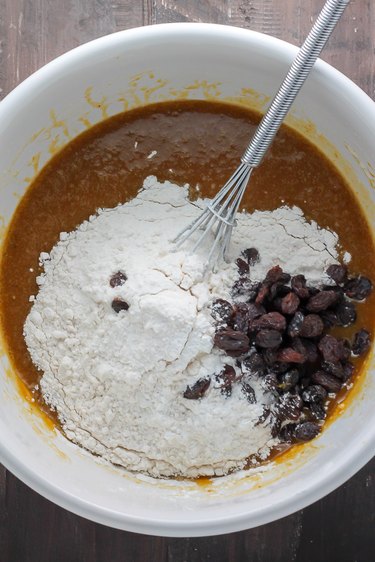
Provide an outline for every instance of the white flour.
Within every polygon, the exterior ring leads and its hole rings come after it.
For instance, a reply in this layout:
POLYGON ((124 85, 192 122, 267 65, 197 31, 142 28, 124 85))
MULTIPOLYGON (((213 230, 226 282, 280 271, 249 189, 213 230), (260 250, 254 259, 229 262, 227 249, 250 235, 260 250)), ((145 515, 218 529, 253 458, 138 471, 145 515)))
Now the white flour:
MULTIPOLYGON (((189 476, 223 474, 234 468, 244 467, 245 458, 254 452, 266 457, 273 443, 269 425, 257 423, 265 405, 274 399, 272 395, 263 389, 260 382, 251 380, 258 400, 254 405, 247 401, 239 385, 234 385, 232 396, 225 398, 213 379, 203 400, 189 400, 183 397, 184 390, 202 376, 220 373, 223 363, 234 363, 211 346, 214 329, 209 306, 215 296, 226 297, 237 273, 235 265, 224 264, 220 273, 202 277, 206 250, 200 255, 187 255, 184 250, 173 252, 170 241, 184 225, 197 216, 204 201, 192 203, 187 200, 187 189, 168 183, 161 184, 153 177, 149 177, 136 199, 112 209, 102 210, 69 234, 63 233, 50 254, 42 253, 41 258, 45 272, 38 280, 40 288, 24 327, 25 339, 33 361, 43 373, 40 385, 46 402, 56 409, 66 435, 76 443, 114 463, 157 476, 180 475, 189 476), (125 273, 128 279, 122 286, 110 287, 109 279, 118 271, 125 273), (111 306, 114 297, 122 297, 129 305, 129 309, 116 313, 111 306)), ((290 273, 304 273, 310 282, 321 282, 325 268, 337 259, 337 235, 306 221, 300 209, 284 207, 272 212, 241 213, 233 237, 231 252, 234 260, 243 249, 253 246, 258 249, 262 260, 250 270, 252 279, 263 279, 269 268, 278 263, 290 273)))

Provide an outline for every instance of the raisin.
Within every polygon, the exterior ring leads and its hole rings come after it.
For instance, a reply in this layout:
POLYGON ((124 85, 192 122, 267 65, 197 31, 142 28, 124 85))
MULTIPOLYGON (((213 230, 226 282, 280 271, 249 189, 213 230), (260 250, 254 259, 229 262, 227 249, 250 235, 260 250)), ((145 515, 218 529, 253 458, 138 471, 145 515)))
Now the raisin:
POLYGON ((211 313, 214 318, 217 322, 222 322, 226 324, 230 324, 233 314, 233 308, 231 304, 227 301, 223 299, 217 299, 212 303, 211 313))
POLYGON ((335 312, 331 310, 326 310, 321 312, 320 316, 326 329, 329 329, 333 327, 338 324, 338 320, 337 316, 335 312))
POLYGON ((202 398, 208 389, 210 385, 211 379, 209 378, 200 378, 195 382, 193 386, 187 386, 187 387, 183 394, 184 398, 189 399, 196 400, 202 398))
POLYGON ((342 363, 344 375, 342 380, 345 382, 349 380, 351 377, 354 371, 354 365, 348 361, 346 361, 342 363))
POLYGON ((254 283, 252 283, 248 277, 240 277, 233 285, 232 289, 232 293, 234 297, 247 295, 252 291, 254 287, 254 283))
POLYGON ((284 281, 285 277, 284 273, 282 269, 279 265, 276 265, 269 270, 266 275, 264 282, 269 286, 275 283, 280 281, 284 282, 288 282, 290 278, 286 281, 284 281))
POLYGON ((307 362, 311 363, 315 363, 318 359, 319 358, 319 354, 317 345, 313 342, 309 340, 305 339, 301 339, 303 345, 306 351, 307 356, 306 358, 307 362))
POLYGON ((279 437, 282 442, 287 443, 292 443, 294 439, 294 432, 296 424, 290 423, 288 423, 281 427, 281 429, 279 433, 279 437))
POLYGON ((230 396, 232 392, 232 384, 236 378, 236 374, 235 370, 231 365, 225 364, 223 369, 216 377, 217 382, 220 383, 221 393, 226 396, 230 396))
MULTIPOLYGON (((284 373, 288 370, 290 366, 288 363, 280 361, 275 361, 272 366, 272 369, 274 373, 280 374, 284 373)), ((270 349, 267 350, 270 351, 270 349)))
POLYGON ((246 333, 248 331, 249 315, 249 309, 247 303, 238 303, 234 306, 233 321, 233 326, 234 330, 244 332, 246 333))
POLYGON ((320 312, 327 309, 334 304, 339 300, 339 296, 335 291, 331 290, 321 291, 309 299, 306 305, 307 310, 314 313, 320 312))
POLYGON ((341 388, 341 384, 340 380, 333 376, 321 370, 319 370, 312 374, 311 379, 314 384, 320 385, 329 392, 335 393, 339 392, 341 388))
POLYGON ((257 295, 255 299, 255 303, 258 304, 262 304, 269 293, 269 289, 270 290, 268 285, 264 283, 262 283, 259 288, 257 295))
POLYGON ((294 436, 296 440, 305 442, 314 439, 320 432, 320 427, 316 423, 307 421, 296 425, 294 429, 294 436))
POLYGON ((236 263, 240 276, 244 276, 248 274, 250 270, 248 262, 247 262, 241 258, 236 259, 236 263))
POLYGON ((278 312, 271 312, 265 314, 254 320, 250 323, 249 327, 251 330, 270 329, 280 331, 284 331, 286 328, 286 322, 285 317, 278 312))
POLYGON ((292 337, 298 336, 300 334, 300 330, 304 320, 304 315, 301 311, 297 311, 289 323, 287 333, 292 337))
POLYGON ((290 282, 291 278, 291 275, 289 273, 283 272, 282 277, 281 275, 280 281, 285 284, 290 282))
POLYGON ((352 324, 356 321, 357 317, 356 310, 354 304, 346 300, 342 301, 344 302, 339 303, 337 307, 335 308, 335 312, 337 320, 337 324, 343 326, 348 326, 352 324))
POLYGON ((334 285, 323 285, 321 288, 322 291, 332 291, 336 293, 338 298, 338 302, 340 302, 344 297, 344 288, 340 286, 334 285))
POLYGON ((299 384, 300 388, 303 389, 307 388, 310 384, 310 382, 311 382, 309 377, 304 377, 300 379, 299 384))
POLYGON ((297 337, 293 339, 292 348, 303 355, 306 362, 315 363, 318 359, 318 350, 316 344, 310 340, 303 338, 297 337))
POLYGON ((343 360, 347 360, 350 355, 350 350, 346 341, 344 340, 339 340, 332 336, 327 334, 318 342, 318 347, 323 356, 325 361, 334 363, 343 360))
POLYGON ((275 391, 279 389, 279 382, 277 377, 275 373, 272 372, 265 375, 264 380, 264 384, 266 388, 266 389, 270 390, 275 391))
POLYGON ((278 437, 279 433, 281 429, 281 420, 278 418, 274 416, 271 416, 270 421, 271 432, 271 436, 274 438, 278 437))
POLYGON ((252 320, 261 316, 265 314, 266 314, 266 312, 265 308, 261 305, 260 305, 253 303, 247 303, 249 320, 252 320))
POLYGON ((245 258, 250 266, 252 266, 259 262, 260 258, 258 250, 255 248, 248 248, 250 249, 245 249, 242 253, 242 254, 245 258))
POLYGON ((261 354, 255 351, 250 355, 243 360, 242 363, 243 366, 246 371, 252 374, 255 374, 259 376, 263 376, 265 374, 266 368, 265 362, 261 354))
POLYGON ((306 280, 305 276, 300 274, 301 275, 296 275, 291 278, 291 286, 294 293, 301 299, 307 299, 310 295, 309 291, 306 286, 306 280))
POLYGON ((295 314, 300 304, 300 299, 295 293, 291 292, 284 296, 281 300, 281 312, 284 314, 291 314, 289 315, 295 314))
POLYGON ((237 356, 246 353, 249 349, 249 339, 246 334, 234 330, 230 328, 225 329, 217 332, 214 337, 214 342, 217 347, 227 352, 234 352, 237 356))
POLYGON ((345 378, 345 374, 343 366, 340 362, 335 363, 331 362, 324 361, 321 366, 321 367, 325 372, 338 378, 342 380, 345 378))
POLYGON ((277 361, 277 349, 267 348, 266 348, 262 350, 262 354, 265 362, 268 367, 272 367, 272 371, 274 366, 274 365, 277 361))
POLYGON ((259 291, 261 286, 261 283, 259 282, 253 282, 251 283, 250 284, 249 289, 247 293, 248 302, 251 303, 255 302, 259 291))
POLYGON ((290 293, 291 293, 291 290, 288 286, 281 282, 278 282, 271 285, 269 295, 270 300, 274 300, 278 297, 283 297, 290 293))
POLYGON ((111 305, 113 310, 117 313, 122 312, 120 311, 125 311, 129 309, 129 304, 125 301, 119 298, 114 298, 111 305))
POLYGON ((247 332, 249 326, 249 322, 255 318, 262 315, 266 312, 262 305, 253 303, 240 302, 234 306, 233 321, 233 328, 240 332, 247 332))
POLYGON ((241 387, 242 391, 245 395, 248 402, 252 404, 256 403, 256 398, 254 389, 246 382, 243 382, 241 387))
POLYGON ((290 363, 301 363, 305 362, 305 358, 304 355, 292 348, 288 347, 278 351, 277 358, 278 361, 290 363))
POLYGON ((299 395, 288 392, 280 397, 279 401, 275 407, 275 414, 281 421, 290 420, 296 421, 300 417, 301 411, 303 404, 301 397, 299 395))
POLYGON ((267 407, 263 407, 263 411, 255 425, 256 426, 265 422, 271 413, 269 408, 267 407))
POLYGON ((302 337, 311 338, 321 335, 324 329, 324 324, 320 317, 316 314, 308 314, 304 319, 300 328, 299 333, 302 337))
POLYGON ((279 331, 272 329, 263 329, 257 333, 255 341, 258 346, 264 348, 273 348, 277 347, 281 344, 282 340, 282 336, 279 331))
POLYGON ((347 266, 345 265, 337 264, 333 264, 328 267, 326 272, 329 277, 338 285, 342 284, 343 283, 347 280, 347 266))
POLYGON ((126 282, 127 278, 127 277, 123 272, 119 271, 118 271, 110 277, 109 283, 112 288, 123 285, 126 282))
POLYGON ((309 406, 310 413, 313 418, 314 419, 320 421, 325 419, 327 415, 327 413, 323 405, 322 404, 311 403, 309 406))
POLYGON ((348 360, 351 356, 352 351, 350 342, 348 339, 344 338, 344 339, 339 340, 339 349, 340 361, 344 361, 348 360))
POLYGON ((309 295, 309 297, 314 296, 320 292, 320 291, 321 290, 316 287, 308 287, 309 295))
POLYGON ((359 276, 359 277, 351 279, 346 283, 344 287, 345 293, 348 297, 359 301, 364 299, 368 297, 372 290, 372 282, 367 278, 363 276, 359 276))
POLYGON ((360 355, 364 353, 369 349, 371 344, 370 339, 370 335, 368 331, 364 329, 361 329, 356 333, 354 337, 354 341, 352 347, 352 351, 354 355, 360 355))
POLYGON ((273 284, 272 284, 269 289, 268 300, 273 301, 278 296, 279 292, 279 291, 283 285, 283 284, 278 282, 273 284))
POLYGON ((278 264, 274 266, 268 271, 264 281, 268 286, 272 285, 275 283, 289 283, 290 279, 290 277, 289 273, 285 273, 278 264))
POLYGON ((299 379, 299 372, 295 369, 293 369, 281 375, 280 380, 279 388, 284 391, 288 391, 292 389, 298 383, 299 379))
POLYGON ((307 403, 313 403, 317 404, 325 401, 327 397, 327 393, 326 389, 322 386, 318 384, 307 386, 302 393, 302 399, 307 403))
POLYGON ((268 308, 273 311, 281 312, 281 304, 282 298, 278 296, 277 296, 269 303, 268 308))
POLYGON ((232 384, 229 384, 221 386, 220 390, 221 394, 227 398, 231 396, 232 394, 232 384))

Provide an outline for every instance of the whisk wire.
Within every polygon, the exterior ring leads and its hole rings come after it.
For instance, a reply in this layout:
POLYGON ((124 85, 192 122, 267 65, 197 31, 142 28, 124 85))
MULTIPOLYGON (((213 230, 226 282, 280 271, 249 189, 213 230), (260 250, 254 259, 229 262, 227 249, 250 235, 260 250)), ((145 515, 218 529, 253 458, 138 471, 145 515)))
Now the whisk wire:
POLYGON ((325 4, 309 34, 303 44, 271 104, 260 123, 242 158, 241 163, 223 187, 198 217, 178 234, 174 241, 177 245, 181 245, 198 229, 204 230, 194 245, 194 253, 209 233, 214 229, 214 241, 209 254, 207 264, 211 263, 215 256, 226 259, 236 215, 253 169, 260 164, 269 146, 273 140, 280 126, 335 26, 350 0, 326 0, 325 4))
MULTIPOLYGON (((242 181, 242 178, 244 174, 249 168, 247 164, 241 164, 218 193, 197 218, 195 219, 182 230, 178 234, 173 241, 178 246, 182 245, 184 241, 192 235, 198 228, 206 228, 209 230, 215 221, 215 217, 220 221, 224 222, 228 220, 223 212, 226 211, 231 199, 235 194, 232 188, 242 181), (220 205, 223 200, 224 202, 221 207, 220 205)), ((204 233, 195 245, 193 251, 195 251, 205 237, 204 233)))
POLYGON ((241 163, 223 187, 197 218, 181 231, 174 240, 177 246, 183 244, 196 230, 202 230, 192 249, 193 254, 202 243, 209 233, 213 233, 214 241, 209 253, 207 261, 207 268, 215 259, 226 259, 229 245, 233 228, 236 222, 235 217, 247 186, 252 170, 247 163, 241 163))
POLYGON ((223 187, 198 217, 178 234, 174 241, 180 245, 198 229, 204 230, 194 245, 194 253, 209 233, 214 229, 214 241, 209 253, 207 265, 211 263, 215 257, 226 259, 236 215, 253 169, 260 164, 269 146, 273 140, 282 122, 310 72, 316 60, 344 10, 350 0, 327 0, 315 23, 295 59, 271 104, 260 123, 242 158, 241 163, 223 187))

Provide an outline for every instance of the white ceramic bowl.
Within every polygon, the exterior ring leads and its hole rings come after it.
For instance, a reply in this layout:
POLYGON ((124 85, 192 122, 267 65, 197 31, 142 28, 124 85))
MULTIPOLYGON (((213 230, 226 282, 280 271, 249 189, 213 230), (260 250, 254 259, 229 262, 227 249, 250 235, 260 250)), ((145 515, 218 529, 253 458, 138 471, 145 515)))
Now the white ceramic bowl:
MULTIPOLYGON (((338 419, 327 428, 319 438, 286 461, 268 469, 219 479, 204 488, 193 482, 157 481, 104 465, 48 428, 29 404, 20 396, 13 376, 9 375, 9 361, 3 353, 1 360, 0 460, 19 478, 44 496, 75 513, 110 526, 142 533, 171 536, 194 536, 219 534, 257 526, 287 515, 317 500, 347 480, 373 456, 375 441, 375 393, 374 356, 370 359, 366 378, 352 402, 338 419)), ((130 30, 107 36, 77 48, 45 66, 16 88, 0 105, 0 212, 6 226, 30 179, 51 156, 52 152, 82 131, 88 123, 95 123, 124 109, 156 101, 181 97, 232 99, 262 108, 278 86, 297 51, 294 47, 271 37, 236 28, 205 24, 168 24, 130 30)), ((318 62, 296 102, 289 120, 322 148, 350 178, 369 220, 374 219, 374 172, 375 104, 347 78, 323 62, 318 62)))

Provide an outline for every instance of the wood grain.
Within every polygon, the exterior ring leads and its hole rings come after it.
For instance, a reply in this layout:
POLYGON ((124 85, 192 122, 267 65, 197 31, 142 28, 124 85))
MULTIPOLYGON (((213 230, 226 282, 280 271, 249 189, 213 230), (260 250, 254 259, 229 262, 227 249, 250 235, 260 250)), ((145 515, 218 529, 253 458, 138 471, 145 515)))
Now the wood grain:
MULTIPOLYGON (((375 550, 374 519, 375 505, 374 459, 347 483, 324 499, 297 513, 271 524, 247 531, 218 537, 191 539, 168 539, 144 536, 113 530, 78 517, 54 505, 31 490, 0 466, 0 562, 232 562, 287 562, 291 561, 316 562, 336 561, 345 562, 371 562, 375 550)), ((199 21, 235 25, 267 33, 300 45, 323 4, 323 0, 0 0, 0 99, 40 66, 73 47, 105 34, 131 27, 166 22, 199 21)), ((371 0, 352 0, 322 57, 351 78, 374 99, 375 92, 375 2, 371 0)))

